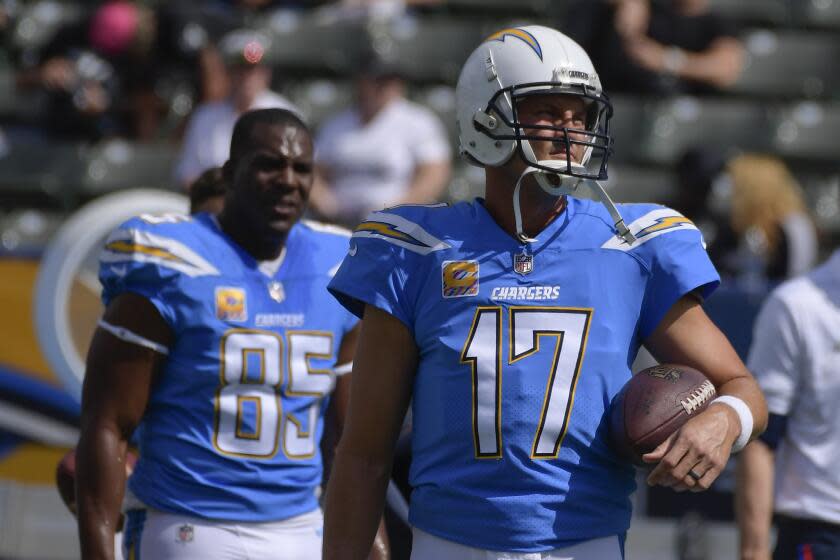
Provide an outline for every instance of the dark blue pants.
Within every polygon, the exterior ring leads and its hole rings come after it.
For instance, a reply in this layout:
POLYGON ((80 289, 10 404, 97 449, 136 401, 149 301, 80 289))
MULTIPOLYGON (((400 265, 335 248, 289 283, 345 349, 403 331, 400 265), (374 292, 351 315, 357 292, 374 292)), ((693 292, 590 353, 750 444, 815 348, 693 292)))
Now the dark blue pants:
POLYGON ((840 525, 813 520, 799 519, 778 515, 775 519, 778 532, 777 542, 773 556, 773 560, 840 560, 840 525))

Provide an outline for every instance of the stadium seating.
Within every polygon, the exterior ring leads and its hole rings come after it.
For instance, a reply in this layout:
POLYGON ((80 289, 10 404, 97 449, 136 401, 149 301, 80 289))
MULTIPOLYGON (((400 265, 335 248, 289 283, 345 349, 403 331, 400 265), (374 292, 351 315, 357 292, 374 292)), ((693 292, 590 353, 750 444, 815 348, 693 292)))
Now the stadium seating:
POLYGON ((70 209, 78 204, 78 179, 82 173, 79 163, 79 146, 75 144, 55 144, 49 143, 27 144, 14 143, 7 146, 7 150, 0 158, 0 200, 4 201, 3 207, 7 210, 16 207, 45 207, 70 209))
POLYGON ((610 165, 609 172, 609 179, 604 185, 612 198, 617 202, 650 202, 669 203, 673 196, 675 177, 668 169, 656 166, 641 166, 625 164, 610 165))
POLYGON ((840 103, 823 104, 812 102, 802 102, 791 105, 781 112, 777 121, 773 141, 773 151, 786 158, 794 158, 816 163, 823 162, 837 167, 837 163, 840 159, 840 145, 837 140, 840 127, 840 103))
MULTIPOLYGON (((766 151, 771 148, 770 111, 767 106, 747 100, 716 98, 678 97, 649 104, 643 114, 646 129, 636 140, 638 158, 644 161, 666 165, 673 164, 688 147, 702 145, 711 145, 723 150, 736 149, 766 151)), ((634 140, 628 138, 627 145, 634 140)))
POLYGON ((481 25, 464 26, 462 22, 444 18, 427 18, 419 19, 407 17, 369 27, 374 48, 380 55, 396 64, 408 79, 417 82, 433 82, 455 84, 461 66, 478 42, 490 32, 490 28, 486 28, 481 25))
POLYGON ((744 23, 754 23, 766 25, 775 25, 784 26, 791 23, 791 9, 790 0, 709 0, 709 7, 711 12, 720 14, 725 17, 744 23))
POLYGON ((509 0, 448 0, 446 3, 449 8, 454 11, 461 11, 472 14, 479 13, 510 14, 516 14, 517 16, 528 15, 545 15, 550 9, 552 4, 552 0, 518 0, 514 3, 509 0))
POLYGON ((803 24, 808 26, 819 27, 826 27, 836 29, 840 29, 840 1, 836 0, 801 0, 800 5, 800 11, 799 15, 803 24))
POLYGON ((172 172, 176 152, 170 144, 151 144, 133 143, 121 140, 116 140, 82 150, 79 155, 83 170, 79 183, 80 193, 84 198, 92 197, 125 187, 129 177, 133 188, 169 188, 172 184, 172 172))
POLYGON ((306 76, 351 76, 357 68, 367 49, 368 41, 366 26, 361 21, 348 21, 309 15, 297 16, 287 12, 282 18, 270 18, 260 30, 271 37, 270 60, 281 72, 298 74, 306 76))
POLYGON ((639 140, 645 128, 645 107, 651 103, 644 98, 626 95, 610 97, 614 112, 610 124, 610 132, 615 142, 614 147, 613 160, 626 161, 641 158, 639 151, 640 145, 639 140))
POLYGON ((820 231, 835 238, 840 234, 840 176, 835 169, 835 173, 823 174, 806 173, 798 177, 803 187, 814 218, 820 231))
POLYGON ((14 24, 11 35, 11 45, 18 50, 35 49, 43 46, 51 40, 54 34, 59 27, 82 20, 88 9, 80 2, 34 1, 21 3, 20 11, 14 24))
POLYGON ((66 217, 62 212, 50 212, 34 208, 21 208, 0 216, 0 232, 2 232, 0 246, 0 253, 12 252, 16 254, 39 253, 47 243, 52 234, 57 230, 66 217))
POLYGON ((840 56, 840 38, 836 34, 799 31, 775 31, 767 29, 756 29, 743 34, 747 55, 743 74, 731 89, 732 93, 762 98, 773 97, 823 97, 834 91, 840 82, 836 66, 840 56))

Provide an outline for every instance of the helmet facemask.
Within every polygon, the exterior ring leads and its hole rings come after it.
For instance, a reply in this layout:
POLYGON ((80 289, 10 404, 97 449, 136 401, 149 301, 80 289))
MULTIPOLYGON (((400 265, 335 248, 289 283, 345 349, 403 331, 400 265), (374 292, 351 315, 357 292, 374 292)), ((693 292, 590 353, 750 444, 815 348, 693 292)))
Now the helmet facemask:
POLYGON ((502 141, 515 141, 516 151, 529 166, 554 175, 561 174, 582 179, 603 180, 607 178, 607 164, 612 151, 612 141, 609 135, 609 121, 614 111, 606 95, 596 93, 595 89, 584 84, 564 84, 557 82, 536 82, 516 85, 499 89, 489 101, 484 114, 496 116, 506 127, 493 126, 493 119, 488 123, 476 122, 476 127, 493 140, 502 141), (519 120, 518 101, 532 96, 553 95, 577 97, 583 99, 587 107, 586 129, 535 124, 524 126, 519 120), (585 148, 582 162, 574 162, 570 156, 565 160, 537 160, 529 142, 551 142, 551 139, 533 134, 526 134, 525 127, 530 131, 545 130, 559 133, 554 142, 565 142, 567 155, 571 156, 573 145, 585 148))
POLYGON ((534 241, 523 232, 520 193, 522 181, 527 175, 534 175, 537 183, 548 194, 559 197, 568 194, 574 194, 581 182, 591 186, 615 220, 620 235, 630 242, 632 237, 611 200, 598 181, 607 179, 609 158, 612 152, 612 140, 609 134, 609 122, 614 110, 606 95, 585 84, 565 84, 557 82, 535 82, 521 84, 499 89, 490 100, 484 112, 485 118, 476 118, 475 125, 479 131, 497 142, 515 141, 515 151, 528 166, 517 182, 513 197, 514 211, 518 236, 522 242, 534 241), (518 101, 530 96, 551 94, 578 97, 583 99, 587 109, 586 125, 583 129, 551 125, 523 124, 519 121, 518 101), (565 142, 565 159, 552 159, 538 160, 530 142, 565 142), (547 130, 558 134, 553 138, 536 135, 531 131, 547 130), (580 162, 574 161, 573 150, 575 146, 584 148, 580 162), (505 126, 500 126, 497 117, 505 126))

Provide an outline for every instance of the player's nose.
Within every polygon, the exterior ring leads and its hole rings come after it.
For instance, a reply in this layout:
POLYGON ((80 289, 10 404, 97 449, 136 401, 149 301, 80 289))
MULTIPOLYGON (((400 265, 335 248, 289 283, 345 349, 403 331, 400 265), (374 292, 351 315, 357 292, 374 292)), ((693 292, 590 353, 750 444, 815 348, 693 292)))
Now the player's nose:
POLYGON ((292 166, 288 165, 279 169, 274 175, 272 183, 274 187, 284 190, 293 189, 297 186, 299 182, 297 174, 292 166))

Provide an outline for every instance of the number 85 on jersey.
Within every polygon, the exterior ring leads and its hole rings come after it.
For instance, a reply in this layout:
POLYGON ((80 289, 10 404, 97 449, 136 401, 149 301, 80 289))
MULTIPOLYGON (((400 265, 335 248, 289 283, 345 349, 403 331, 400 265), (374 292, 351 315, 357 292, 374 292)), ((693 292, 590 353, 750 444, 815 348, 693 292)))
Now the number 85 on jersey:
POLYGON ((278 334, 269 331, 236 329, 225 333, 221 341, 221 385, 215 394, 214 448, 224 454, 253 459, 269 459, 277 453, 282 433, 283 452, 289 459, 307 459, 314 455, 317 447, 316 428, 322 400, 334 387, 334 375, 330 369, 317 369, 312 366, 312 359, 332 359, 333 336, 329 333, 320 331, 286 331, 288 375, 285 388, 283 376, 284 339, 278 334), (300 413, 307 418, 305 423, 294 413, 288 412, 283 419, 283 397, 308 397, 300 413))

